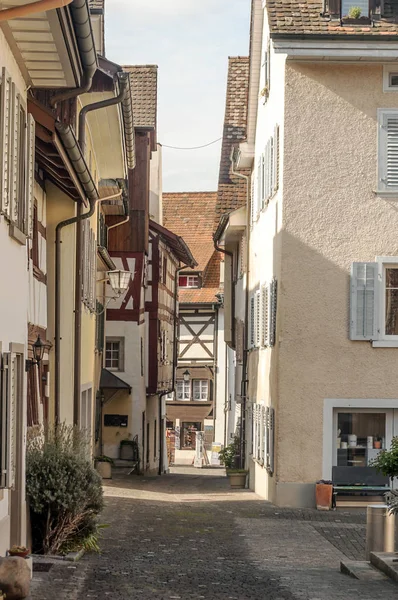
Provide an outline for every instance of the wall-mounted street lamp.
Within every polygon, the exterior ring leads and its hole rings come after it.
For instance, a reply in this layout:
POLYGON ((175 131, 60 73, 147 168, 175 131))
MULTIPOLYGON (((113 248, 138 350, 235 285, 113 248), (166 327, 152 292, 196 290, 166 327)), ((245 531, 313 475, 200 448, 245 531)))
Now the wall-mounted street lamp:
POLYGON ((27 359, 25 367, 26 371, 29 371, 31 367, 35 365, 39 365, 43 358, 45 351, 51 348, 51 344, 44 344, 41 339, 39 334, 36 340, 31 346, 32 347, 33 359, 27 359))
POLYGON ((115 293, 117 297, 119 296, 128 289, 129 284, 131 276, 131 271, 113 270, 115 271, 108 271, 107 276, 109 283, 115 293))
POLYGON ((186 383, 187 382, 190 380, 190 373, 188 369, 183 373, 183 379, 186 383))

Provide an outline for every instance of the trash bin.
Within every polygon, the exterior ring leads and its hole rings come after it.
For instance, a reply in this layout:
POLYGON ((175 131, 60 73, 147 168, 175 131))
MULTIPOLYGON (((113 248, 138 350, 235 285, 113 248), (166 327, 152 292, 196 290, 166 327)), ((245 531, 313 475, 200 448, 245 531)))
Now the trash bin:
POLYGON ((371 552, 395 552, 395 515, 389 513, 387 505, 380 504, 378 505, 371 505, 367 507, 366 549, 366 560, 369 560, 371 552))

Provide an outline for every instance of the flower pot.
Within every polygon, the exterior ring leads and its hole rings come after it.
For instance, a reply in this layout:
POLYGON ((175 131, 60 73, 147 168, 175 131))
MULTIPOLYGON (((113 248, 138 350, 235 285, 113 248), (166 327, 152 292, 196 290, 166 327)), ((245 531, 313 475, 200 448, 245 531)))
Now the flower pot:
POLYGON ((381 443, 383 442, 379 441, 374 441, 373 444, 374 449, 381 449, 381 443))
POLYGON ((316 504, 317 510, 323 510, 327 511, 331 509, 332 504, 333 486, 334 485, 328 484, 316 483, 316 504))
POLYGON ((112 464, 109 462, 101 462, 97 461, 95 464, 95 467, 97 471, 101 476, 104 479, 111 479, 112 477, 112 464))
POLYGON ((246 486, 246 481, 247 475, 246 471, 241 473, 227 473, 229 479, 230 487, 233 489, 244 489, 246 486))
POLYGON ((15 557, 26 558, 29 554, 29 550, 23 551, 25 552, 20 552, 9 550, 8 553, 9 556, 15 557))

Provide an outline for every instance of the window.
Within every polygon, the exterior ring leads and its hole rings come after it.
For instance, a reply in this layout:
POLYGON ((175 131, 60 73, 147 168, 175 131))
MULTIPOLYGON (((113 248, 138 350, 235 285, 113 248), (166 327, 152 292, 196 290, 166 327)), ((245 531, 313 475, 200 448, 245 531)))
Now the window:
POLYGON ((176 386, 176 392, 177 400, 184 401, 190 401, 191 399, 190 388, 190 381, 178 380, 177 379, 176 386))
POLYGON ((351 272, 350 309, 350 340, 368 340, 373 342, 373 346, 398 346, 398 257, 378 257, 376 263, 353 263, 351 272))
POLYGON ((250 329, 249 344, 251 348, 260 347, 274 346, 276 341, 277 294, 277 282, 275 278, 268 284, 263 284, 260 290, 253 292, 250 299, 249 316, 250 329))
POLYGON ((364 17, 369 17, 369 0, 342 0, 341 5, 341 13, 343 18, 348 17, 357 20, 364 17), (351 10, 355 8, 359 8, 360 12, 359 16, 352 16, 351 10))
MULTIPOLYGON (((91 443, 92 433, 92 387, 86 389, 81 392, 80 420, 80 428, 86 431, 88 437, 91 443)), ((91 454, 91 449, 88 449, 88 454, 91 454)))
POLYGON ((378 173, 377 192, 383 194, 398 194, 398 154, 396 150, 398 141, 398 111, 391 109, 378 109, 378 173))
POLYGON ((334 458, 334 465, 341 467, 367 467, 371 466, 371 462, 381 450, 387 448, 386 437, 386 412, 371 412, 367 411, 347 412, 341 409, 336 409, 337 413, 337 421, 336 452, 334 458))
POLYGON ((21 397, 23 388, 23 375, 22 368, 23 360, 23 355, 15 352, 7 352, 3 353, 1 365, 2 373, 2 385, 0 391, 0 487, 10 488, 14 486, 18 464, 18 454, 23 437, 22 424, 22 404, 16 400, 21 397))
POLYGON ((180 442, 180 449, 189 449, 196 450, 196 433, 201 431, 202 425, 200 422, 183 422, 181 427, 180 442))
POLYGON ((197 400, 206 401, 209 399, 209 381, 207 380, 193 380, 193 400, 197 400))
MULTIPOLYGON (((167 330, 161 329, 160 332, 159 343, 160 341, 160 363, 163 364, 168 364, 168 347, 169 343, 167 334, 167 330)), ((160 321, 159 323, 159 328, 160 326, 160 321)))
POLYGON ((34 266, 38 268, 40 267, 39 260, 39 246, 38 223, 38 211, 36 203, 34 206, 33 219, 32 245, 31 252, 32 261, 34 266))
POLYGON ((124 371, 124 338, 111 338, 107 337, 106 342, 105 367, 110 370, 117 371, 124 371))
POLYGON ((260 404, 254 403, 251 409, 251 419, 252 431, 251 450, 252 458, 266 468, 269 474, 273 474, 274 470, 274 409, 260 404))
POLYGON ((23 244, 26 238, 15 233, 15 228, 27 236, 31 237, 33 228, 33 210, 35 131, 35 122, 31 114, 27 115, 22 98, 7 71, 3 67, 0 85, 0 209, 13 227, 10 226, 10 235, 23 244))
POLYGON ((197 275, 180 275, 179 278, 179 287, 184 288, 198 288, 199 286, 199 276, 197 275))
POLYGON ((267 141, 265 145, 264 151, 259 158, 257 164, 257 175, 254 187, 253 193, 251 217, 252 223, 258 219, 261 210, 265 208, 278 189, 279 183, 279 127, 276 125, 273 135, 267 141))
POLYGON ((96 304, 96 350, 100 353, 102 353, 104 348, 105 319, 105 313, 104 306, 97 299, 96 304))
POLYGON ((383 92, 394 91, 398 91, 398 71, 397 67, 393 67, 385 65, 383 68, 383 92))

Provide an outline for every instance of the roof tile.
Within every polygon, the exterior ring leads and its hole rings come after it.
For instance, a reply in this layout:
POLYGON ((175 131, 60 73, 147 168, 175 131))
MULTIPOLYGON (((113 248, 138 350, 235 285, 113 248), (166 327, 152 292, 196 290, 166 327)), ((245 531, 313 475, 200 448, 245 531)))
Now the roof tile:
POLYGON ((133 110, 134 127, 151 128, 156 129, 157 123, 157 83, 158 67, 155 65, 147 65, 131 66, 123 66, 123 70, 130 73, 130 80, 133 110))

